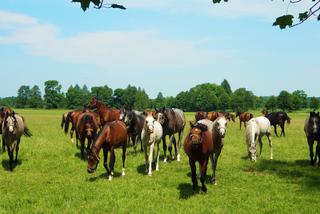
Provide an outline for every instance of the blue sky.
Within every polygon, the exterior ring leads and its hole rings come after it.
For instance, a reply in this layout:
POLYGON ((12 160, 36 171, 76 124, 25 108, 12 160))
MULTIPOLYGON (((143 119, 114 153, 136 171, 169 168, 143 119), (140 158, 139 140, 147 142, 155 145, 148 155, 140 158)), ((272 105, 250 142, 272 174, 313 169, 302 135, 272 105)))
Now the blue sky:
MULTIPOLYGON (((280 30, 272 25, 274 18, 287 12, 288 2, 264 0, 236 0, 227 4, 213 5, 210 0, 125 0, 113 1, 127 7, 127 11, 106 9, 98 10, 91 8, 84 13, 77 4, 66 1, 48 1, 30 0, 26 1, 10 0, 1 0, 0 9, 0 58, 1 70, 0 97, 16 95, 19 85, 39 85, 42 90, 44 81, 52 79, 59 80, 65 92, 68 86, 76 84, 90 86, 105 85, 114 88, 125 88, 128 84, 143 87, 152 98, 160 91, 166 96, 175 95, 200 83, 211 82, 219 84, 226 78, 234 90, 242 86, 258 95, 276 95, 282 90, 292 91, 299 89, 305 90, 309 96, 320 96, 318 56, 319 46, 319 24, 315 20, 311 20, 302 25, 286 30, 280 30)), ((291 6, 288 10, 289 13, 296 13, 297 9, 291 6)), ((299 9, 308 7, 306 3, 296 5, 299 9)))

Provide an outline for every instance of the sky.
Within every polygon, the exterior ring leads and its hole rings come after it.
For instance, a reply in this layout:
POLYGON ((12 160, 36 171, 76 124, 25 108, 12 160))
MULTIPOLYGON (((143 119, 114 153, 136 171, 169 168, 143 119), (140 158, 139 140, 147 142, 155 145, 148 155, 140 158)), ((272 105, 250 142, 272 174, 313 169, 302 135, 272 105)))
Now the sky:
POLYGON ((125 5, 128 10, 108 9, 95 10, 92 6, 84 13, 79 5, 68 0, 52 1, 27 0, 0 0, 0 97, 15 96, 20 85, 39 85, 43 91, 45 80, 58 80, 65 92, 70 85, 78 84, 81 86, 85 84, 89 87, 107 85, 112 88, 125 88, 128 84, 144 88, 150 97, 155 97, 160 91, 166 96, 174 96, 179 92, 188 90, 195 85, 208 82, 220 84, 224 78, 228 80, 233 90, 243 87, 260 96, 278 95, 281 90, 293 91, 299 89, 303 90, 310 96, 320 96, 320 85, 318 59, 320 30, 318 22, 312 19, 296 27, 284 30, 271 26, 276 17, 287 13, 294 14, 308 7, 307 2, 288 7, 288 1, 276 0, 232 0, 228 3, 212 4, 212 0, 115 0, 111 2, 125 5))

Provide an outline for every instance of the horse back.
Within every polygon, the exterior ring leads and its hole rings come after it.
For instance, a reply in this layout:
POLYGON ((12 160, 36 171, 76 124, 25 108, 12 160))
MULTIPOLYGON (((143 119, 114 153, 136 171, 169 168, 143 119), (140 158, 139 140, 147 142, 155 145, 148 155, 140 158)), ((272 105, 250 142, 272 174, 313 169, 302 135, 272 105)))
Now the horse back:
POLYGON ((122 121, 115 121, 107 123, 106 123, 105 127, 109 127, 109 131, 110 130, 108 134, 110 135, 109 138, 109 143, 113 146, 117 148, 117 147, 122 146, 122 145, 127 143, 128 136, 127 129, 125 125, 122 121))
POLYGON ((185 126, 185 117, 183 111, 179 109, 175 109, 175 108, 173 109, 168 109, 167 116, 168 114, 168 126, 163 128, 168 132, 165 134, 172 134, 183 131, 185 126))

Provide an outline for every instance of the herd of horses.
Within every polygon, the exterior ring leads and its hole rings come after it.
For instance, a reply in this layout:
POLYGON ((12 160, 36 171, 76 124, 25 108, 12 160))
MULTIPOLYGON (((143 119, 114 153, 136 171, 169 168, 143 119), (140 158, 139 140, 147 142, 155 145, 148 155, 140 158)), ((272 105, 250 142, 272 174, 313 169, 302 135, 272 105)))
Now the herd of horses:
MULTIPOLYGON (((147 174, 151 176, 154 151, 156 146, 155 171, 159 171, 160 147, 160 142, 163 141, 164 162, 167 162, 167 147, 169 152, 169 159, 181 161, 180 150, 182 146, 188 158, 191 171, 191 176, 194 192, 198 187, 195 162, 199 162, 200 172, 200 180, 202 187, 202 191, 206 192, 207 188, 205 182, 208 162, 210 158, 212 169, 211 183, 216 184, 216 171, 218 160, 223 148, 228 123, 238 117, 240 122, 240 130, 243 122, 246 129, 245 133, 248 155, 251 160, 256 161, 258 143, 260 147, 260 157, 262 152, 262 137, 267 136, 270 148, 270 159, 273 159, 271 133, 272 126, 277 137, 277 124, 281 129, 280 137, 285 135, 284 125, 286 121, 290 125, 291 118, 284 112, 275 112, 269 113, 265 110, 262 111, 263 116, 255 117, 249 112, 238 112, 234 114, 227 112, 195 112, 195 122, 190 122, 190 128, 182 144, 182 135, 187 122, 183 111, 176 108, 162 108, 141 112, 125 106, 120 109, 110 108, 94 96, 84 108, 68 112, 62 115, 61 126, 66 134, 70 133, 71 142, 75 134, 76 145, 80 142, 81 159, 85 159, 85 152, 87 156, 87 173, 94 173, 100 161, 99 153, 102 148, 104 157, 103 164, 107 172, 107 176, 111 181, 114 174, 115 154, 115 149, 122 148, 122 175, 125 176, 125 166, 127 145, 132 142, 135 156, 137 144, 141 142, 141 149, 145 156, 145 169, 147 174), (170 141, 167 146, 167 135, 170 141), (110 153, 109 164, 107 158, 110 153), (86 140, 87 145, 85 149, 86 140)), ((25 124, 24 118, 9 108, 1 108, 0 113, 0 119, 3 151, 7 148, 9 157, 10 169, 13 169, 13 154, 16 150, 15 162, 17 160, 21 135, 29 137, 33 135, 25 124)), ((310 150, 310 164, 315 164, 320 157, 320 113, 311 112, 305 123, 304 130, 306 134, 310 150), (316 152, 313 151, 313 144, 317 140, 316 152)))

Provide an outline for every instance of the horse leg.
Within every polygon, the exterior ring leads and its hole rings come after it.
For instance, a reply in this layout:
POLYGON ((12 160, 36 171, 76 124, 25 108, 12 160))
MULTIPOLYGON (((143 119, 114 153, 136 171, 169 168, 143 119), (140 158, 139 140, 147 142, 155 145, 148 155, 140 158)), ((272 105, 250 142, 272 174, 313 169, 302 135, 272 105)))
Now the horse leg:
POLYGON ((80 141, 80 145, 81 155, 81 159, 84 160, 84 150, 85 144, 84 146, 85 142, 85 137, 83 136, 81 136, 80 141))
POLYGON ((277 128, 276 126, 278 125, 274 125, 274 131, 276 136, 278 137, 277 128))
POLYGON ((172 147, 174 135, 169 135, 169 144, 168 148, 171 160, 172 159, 173 161, 174 158, 172 154, 172 147))
POLYGON ((110 175, 110 171, 108 167, 107 160, 108 162, 108 150, 106 146, 104 146, 103 149, 104 159, 104 163, 103 164, 107 172, 108 177, 110 175))
POLYGON ((284 138, 285 136, 284 123, 283 123, 280 125, 281 129, 281 137, 283 134, 284 138))
POLYGON ((145 143, 143 144, 144 148, 145 160, 145 173, 148 173, 148 160, 147 147, 147 143, 145 143))
POLYGON ((240 119, 240 121, 240 129, 241 131, 241 127, 242 123, 240 119))
POLYGON ((149 166, 148 175, 151 176, 152 174, 152 166, 153 156, 154 146, 154 142, 150 145, 149 158, 149 166))
POLYGON ((203 192, 207 192, 207 188, 205 184, 206 172, 207 164, 207 160, 203 160, 205 161, 201 161, 199 162, 200 170, 200 179, 202 186, 202 190, 203 192))
POLYGON ((214 169, 215 163, 214 157, 214 153, 213 151, 210 155, 211 164, 212 170, 212 174, 213 172, 211 180, 209 181, 214 184, 215 182, 215 173, 214 169))
POLYGON ((308 138, 309 149, 310 159, 310 165, 314 165, 314 157, 313 148, 314 140, 308 138))
POLYGON ((160 149, 160 142, 158 142, 160 141, 156 142, 157 146, 157 154, 156 152, 157 157, 155 158, 157 158, 156 161, 156 171, 159 171, 159 163, 160 149))
POLYGON ((5 145, 6 145, 4 137, 2 135, 2 152, 5 152, 5 145))
POLYGON ((258 139, 260 150, 259 158, 260 157, 261 159, 262 155, 262 146, 263 148, 262 142, 262 138, 263 137, 259 136, 258 139))
POLYGON ((143 148, 141 136, 139 136, 141 135, 137 136, 137 140, 135 141, 138 141, 139 139, 141 147, 141 152, 143 152, 143 148))
POLYGON ((74 143, 73 136, 74 131, 73 127, 71 127, 70 132, 70 138, 72 143, 74 143))
POLYGON ((17 139, 16 153, 15 161, 17 164, 18 160, 18 155, 19 149, 20 139, 17 139))
POLYGON ((272 161, 273 157, 273 153, 272 144, 271 134, 269 133, 268 132, 267 137, 269 142, 270 152, 270 158, 272 161))
POLYGON ((182 132, 181 130, 178 134, 178 139, 177 152, 178 150, 177 155, 177 161, 180 162, 181 158, 180 159, 180 154, 181 140, 181 136, 182 132))
POLYGON ((213 174, 211 182, 215 185, 217 184, 216 179, 216 171, 218 159, 220 155, 222 147, 221 149, 217 149, 219 150, 215 152, 214 157, 214 163, 213 170, 213 174))
POLYGON ((189 164, 191 168, 192 178, 193 188, 193 192, 195 192, 195 191, 198 186, 198 184, 196 176, 196 168, 195 161, 189 159, 189 164))
POLYGON ((166 150, 167 150, 166 140, 166 136, 164 134, 162 137, 163 144, 164 156, 164 162, 167 162, 166 150))
POLYGON ((123 145, 122 148, 122 176, 125 176, 125 167, 126 153, 126 145, 123 145))
POLYGON ((9 157, 9 165, 11 172, 13 169, 13 152, 9 146, 7 146, 8 153, 9 157))
MULTIPOLYGON (((177 142, 174 135, 172 135, 172 142, 174 146, 175 152, 176 157, 178 157, 177 148, 177 142)), ((174 159, 173 155, 172 158, 173 159, 174 159)))
POLYGON ((135 136, 131 136, 131 138, 133 146, 134 151, 134 155, 136 155, 136 149, 137 145, 136 144, 136 140, 135 136))
POLYGON ((109 178, 110 182, 112 179, 113 174, 114 176, 114 170, 115 158, 115 154, 113 146, 110 150, 110 160, 109 164, 110 172, 109 178))

